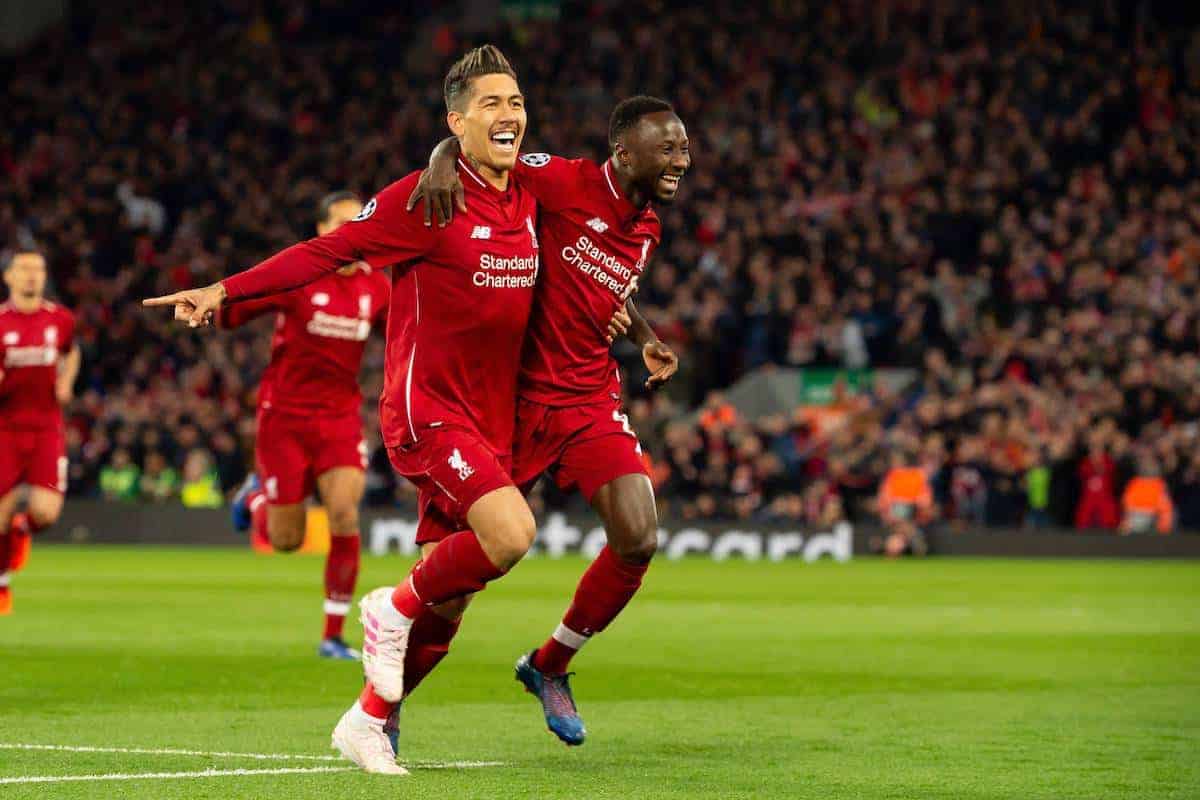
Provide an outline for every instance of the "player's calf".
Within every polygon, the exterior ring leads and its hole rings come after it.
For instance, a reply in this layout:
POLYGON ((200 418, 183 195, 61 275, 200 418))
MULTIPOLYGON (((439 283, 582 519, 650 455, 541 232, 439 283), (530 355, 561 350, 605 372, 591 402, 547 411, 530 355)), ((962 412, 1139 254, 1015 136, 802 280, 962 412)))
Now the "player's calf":
POLYGON ((26 567, 32 548, 32 540, 35 535, 56 523, 60 517, 63 506, 63 494, 43 487, 31 487, 24 512, 12 514, 8 529, 9 543, 8 568, 15 573, 26 567))
POLYGON ((356 530, 348 534, 336 533, 331 536, 324 572, 324 629, 321 644, 318 651, 322 657, 340 660, 359 660, 360 653, 347 645, 343 638, 344 620, 350 609, 360 565, 360 538, 356 530))

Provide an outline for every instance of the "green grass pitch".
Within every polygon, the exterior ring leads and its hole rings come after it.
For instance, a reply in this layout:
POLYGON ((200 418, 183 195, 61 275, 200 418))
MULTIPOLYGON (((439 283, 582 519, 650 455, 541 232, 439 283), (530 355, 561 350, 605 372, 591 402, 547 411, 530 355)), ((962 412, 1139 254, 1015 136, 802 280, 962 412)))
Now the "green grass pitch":
MULTIPOLYGON (((400 779, 345 772, 198 776, 199 771, 335 768, 340 762, 236 756, 14 749, 11 744, 328 756, 329 731, 362 684, 357 665, 318 661, 320 558, 254 556, 250 551, 43 546, 14 582, 15 614, 0 623, 0 798, 469 798, 873 798, 969 800, 987 798, 1200 798, 1200 565, 1189 563, 971 560, 829 563, 659 562, 627 613, 576 658, 575 692, 590 733, 585 747, 567 750, 545 730, 537 704, 512 681, 512 662, 554 628, 585 562, 531 559, 475 600, 451 655, 405 707, 402 758, 415 763, 500 762, 499 766, 419 769, 400 779), (183 776, 122 781, 11 782, 37 776, 91 776, 117 773, 189 773, 183 776)), ((365 558, 360 591, 397 580, 409 563, 396 558, 365 558)))

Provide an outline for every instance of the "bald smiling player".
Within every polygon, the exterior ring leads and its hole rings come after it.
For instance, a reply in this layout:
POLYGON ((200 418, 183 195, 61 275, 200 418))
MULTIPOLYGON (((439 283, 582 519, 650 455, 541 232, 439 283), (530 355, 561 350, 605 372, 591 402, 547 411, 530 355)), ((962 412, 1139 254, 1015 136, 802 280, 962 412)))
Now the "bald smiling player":
MULTIPOLYGON (((586 734, 568 682, 568 667, 574 654, 615 619, 639 588, 657 545, 656 502, 637 439, 620 407, 619 370, 609 351, 608 325, 615 312, 626 307, 635 324, 629 337, 642 348, 651 388, 668 380, 677 368, 677 359, 637 314, 630 299, 660 239, 661 227, 653 206, 672 203, 691 161, 686 129, 669 102, 640 95, 618 103, 610 118, 610 157, 601 164, 535 153, 522 155, 513 173, 538 199, 543 264, 521 366, 513 474, 518 486, 526 487, 548 472, 562 489, 579 489, 604 522, 608 543, 582 577, 566 615, 543 645, 518 659, 515 676, 541 703, 547 727, 567 745, 582 745, 586 734)), ((431 206, 444 219, 451 216, 452 195, 464 211, 462 184, 453 168, 458 146, 453 138, 440 144, 409 205, 425 194, 427 219, 431 206)))

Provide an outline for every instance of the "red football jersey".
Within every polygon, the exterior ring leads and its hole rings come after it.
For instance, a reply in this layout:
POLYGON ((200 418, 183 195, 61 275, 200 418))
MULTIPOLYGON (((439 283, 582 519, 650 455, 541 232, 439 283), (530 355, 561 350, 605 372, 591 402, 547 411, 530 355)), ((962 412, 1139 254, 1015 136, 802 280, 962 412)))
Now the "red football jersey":
POLYGON ((352 275, 331 274, 301 288, 284 294, 222 307, 218 322, 223 327, 236 327, 266 313, 277 312, 277 318, 270 363, 262 378, 259 391, 259 406, 265 410, 273 409, 301 414, 324 413, 356 413, 361 403, 358 376, 366 341, 373 327, 386 318, 390 284, 386 276, 364 264, 352 275))
POLYGON ((4 370, 0 383, 0 428, 12 430, 37 430, 52 429, 62 425, 62 412, 55 394, 59 357, 70 352, 74 335, 75 317, 66 307, 44 300, 38 309, 28 313, 19 311, 10 301, 0 305, 0 369, 4 370))
POLYGON ((619 372, 607 341, 608 322, 637 289, 638 281, 661 237, 661 223, 652 208, 637 209, 621 192, 607 160, 602 166, 587 160, 570 160, 541 153, 522 154, 513 173, 537 198, 540 210, 539 234, 542 238, 544 267, 539 284, 521 366, 520 392, 523 397, 545 405, 562 406, 593 402, 618 392, 619 372))
POLYGON ((538 272, 535 198, 513 177, 504 193, 493 188, 460 158, 460 177, 466 189, 469 212, 457 215, 445 229, 425 228, 421 214, 406 212, 405 205, 420 176, 417 171, 389 186, 367 204, 358 217, 324 236, 295 245, 259 265, 223 282, 231 300, 292 289, 346 263, 362 259, 378 269, 392 264, 392 291, 387 327, 386 371, 380 414, 385 445, 396 446, 416 441, 427 426, 458 425, 474 430, 501 455, 511 452, 520 354, 538 272))

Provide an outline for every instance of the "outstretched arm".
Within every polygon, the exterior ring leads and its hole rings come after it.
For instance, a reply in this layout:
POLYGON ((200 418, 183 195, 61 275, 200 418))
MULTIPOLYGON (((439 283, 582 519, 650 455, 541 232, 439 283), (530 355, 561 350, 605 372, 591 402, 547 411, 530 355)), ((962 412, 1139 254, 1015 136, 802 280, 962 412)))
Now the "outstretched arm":
POLYGON ((358 260, 359 256, 345 237, 338 235, 343 227, 323 236, 291 246, 250 269, 208 286, 144 300, 143 306, 174 306, 174 319, 196 327, 209 324, 226 303, 267 295, 279 294, 310 283, 348 263, 358 260))
POLYGON ((224 306, 220 309, 215 319, 216 325, 221 328, 234 329, 242 326, 264 315, 274 312, 283 311, 286 307, 285 294, 271 296, 224 306))
POLYGON ((312 282, 346 264, 362 259, 376 268, 409 262, 425 254, 432 243, 432 233, 409 221, 402 202, 415 183, 415 175, 389 186, 367 204, 359 216, 327 234, 292 246, 250 269, 206 287, 144 300, 144 306, 173 306, 176 320, 186 321, 192 327, 208 324, 224 303, 286 292, 312 282))

